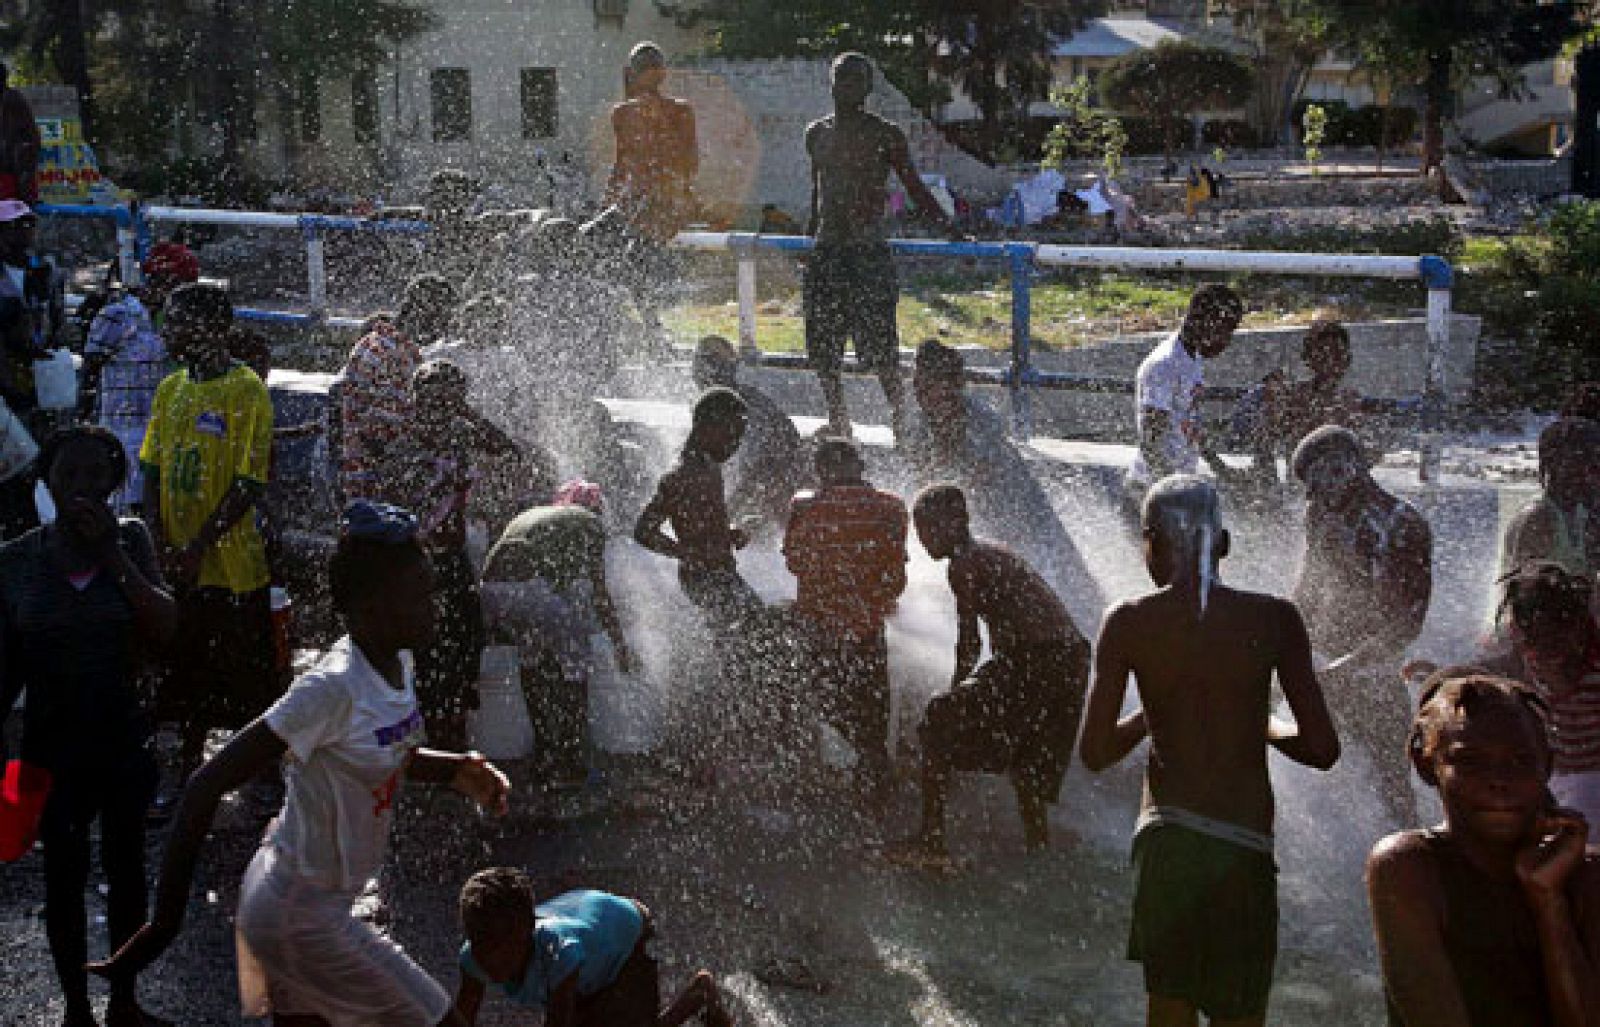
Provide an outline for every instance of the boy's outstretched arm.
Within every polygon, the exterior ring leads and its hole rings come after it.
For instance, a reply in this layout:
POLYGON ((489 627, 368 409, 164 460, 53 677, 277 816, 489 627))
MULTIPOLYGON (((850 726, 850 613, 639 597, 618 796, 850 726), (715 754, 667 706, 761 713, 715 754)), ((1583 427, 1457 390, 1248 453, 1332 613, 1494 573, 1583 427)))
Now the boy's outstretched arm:
POLYGON ((910 157, 909 145, 904 135, 897 128, 896 137, 889 154, 890 165, 902 182, 907 194, 922 215, 940 225, 946 233, 953 237, 958 235, 958 229, 948 217, 919 174, 910 157))
POLYGON ((1313 667, 1309 637, 1300 613, 1292 603, 1281 601, 1280 608, 1282 645, 1277 671, 1282 690, 1295 719, 1293 726, 1273 717, 1268 723, 1268 742, 1295 762, 1323 770, 1331 768, 1340 756, 1340 743, 1313 667))
POLYGON ((161 868, 153 917, 109 959, 88 965, 91 971, 109 980, 130 979, 160 956, 180 932, 184 918, 197 857, 221 798, 279 762, 287 746, 260 717, 233 738, 215 757, 203 765, 187 783, 175 815, 161 868))
POLYGON ((509 810, 509 781, 502 772, 478 752, 452 753, 419 748, 412 751, 405 762, 405 774, 408 779, 421 783, 444 785, 475 801, 481 809, 496 816, 504 816, 509 810))
POLYGON ((1436 870, 1419 834, 1405 832, 1384 838, 1373 850, 1366 864, 1366 881, 1385 990, 1401 1022, 1441 1027, 1469 1027, 1469 1014, 1447 954, 1443 934, 1443 898, 1436 870))
POLYGON ((1127 610, 1120 606, 1107 613, 1094 649, 1094 661, 1080 744, 1080 755, 1086 767, 1095 772, 1103 770, 1125 758, 1149 732, 1142 708, 1125 718, 1120 717, 1131 666, 1127 656, 1127 610))

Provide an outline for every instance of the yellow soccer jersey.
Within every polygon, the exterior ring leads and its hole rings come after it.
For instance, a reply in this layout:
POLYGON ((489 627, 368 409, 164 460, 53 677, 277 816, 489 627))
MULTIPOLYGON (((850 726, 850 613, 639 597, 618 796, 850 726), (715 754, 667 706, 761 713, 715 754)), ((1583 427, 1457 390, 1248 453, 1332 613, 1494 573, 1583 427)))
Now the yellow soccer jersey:
MULTIPOLYGON (((273 428, 273 412, 267 388, 252 370, 239 364, 218 378, 195 382, 184 369, 163 379, 153 399, 150 419, 140 454, 141 463, 159 472, 160 506, 163 533, 172 545, 181 546, 198 535, 237 477, 267 485, 273 428)), ((203 558, 198 586, 226 588, 240 594, 257 590, 270 584, 265 549, 253 511, 240 519, 203 558)))

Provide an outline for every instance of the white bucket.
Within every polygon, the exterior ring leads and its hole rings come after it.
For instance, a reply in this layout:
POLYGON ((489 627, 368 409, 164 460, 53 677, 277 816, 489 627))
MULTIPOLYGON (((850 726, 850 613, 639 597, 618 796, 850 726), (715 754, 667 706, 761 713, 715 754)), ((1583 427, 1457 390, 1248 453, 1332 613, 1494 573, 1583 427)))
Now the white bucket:
POLYGON ((4 403, 0 401, 0 481, 6 481, 23 470, 34 460, 39 451, 38 445, 23 423, 4 403))
POLYGON ((49 356, 34 361, 33 368, 37 401, 40 408, 47 410, 71 410, 76 407, 78 394, 77 370, 73 356, 69 350, 62 348, 51 352, 49 356))
POLYGON ((479 683, 480 707, 468 715, 468 732, 471 746, 491 759, 516 760, 528 758, 533 753, 534 735, 520 681, 519 652, 516 646, 487 646, 482 652, 479 683))
POLYGON ((660 693, 637 675, 624 674, 617 668, 613 649, 604 635, 595 635, 593 646, 593 661, 589 689, 589 707, 591 742, 598 751, 616 754, 636 754, 650 751, 657 745, 664 720, 664 704, 660 693))

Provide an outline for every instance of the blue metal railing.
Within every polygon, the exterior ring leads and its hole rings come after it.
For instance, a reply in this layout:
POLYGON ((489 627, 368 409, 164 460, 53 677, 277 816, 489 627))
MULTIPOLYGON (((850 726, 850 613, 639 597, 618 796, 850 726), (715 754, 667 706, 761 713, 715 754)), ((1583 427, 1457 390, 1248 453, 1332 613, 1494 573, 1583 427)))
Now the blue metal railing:
MULTIPOLYGON (((1032 287, 1042 268, 1061 267, 1345 276, 1417 281, 1427 289, 1428 357, 1421 396, 1395 401, 1395 410, 1418 411, 1422 480, 1433 480, 1437 472, 1438 438, 1445 408, 1443 385, 1452 301, 1453 268, 1438 256, 1397 256, 1045 245, 1023 242, 955 241, 891 239, 891 250, 898 255, 1001 262, 1009 268, 1011 293, 1011 341, 1009 365, 1001 371, 974 371, 969 378, 1004 385, 1010 396, 1014 433, 1024 439, 1032 433, 1031 391, 1035 388, 1131 393, 1132 382, 1089 375, 1044 371, 1034 368, 1032 350, 1032 287)), ((46 216, 111 219, 117 225, 119 260, 125 281, 138 282, 138 265, 148 248, 152 222, 172 222, 299 230, 306 242, 309 313, 238 308, 242 319, 301 327, 358 327, 364 319, 329 317, 323 236, 327 232, 350 231, 416 235, 431 231, 427 222, 302 213, 295 214, 134 205, 124 206, 41 206, 38 212, 46 216)), ((802 253, 815 247, 813 238, 738 232, 684 232, 675 241, 686 249, 728 252, 738 261, 737 284, 741 349, 755 350, 756 306, 756 255, 761 252, 802 253)), ((769 354, 761 359, 772 366, 806 366, 803 358, 769 354)))

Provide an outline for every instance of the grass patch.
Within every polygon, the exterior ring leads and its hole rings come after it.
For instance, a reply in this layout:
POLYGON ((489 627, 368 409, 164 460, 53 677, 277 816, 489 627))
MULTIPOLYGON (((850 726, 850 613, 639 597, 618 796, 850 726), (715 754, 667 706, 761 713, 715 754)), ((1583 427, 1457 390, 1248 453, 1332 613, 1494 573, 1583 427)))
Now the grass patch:
MULTIPOLYGON (((1036 346, 1065 349, 1127 335, 1176 328, 1198 282, 1194 276, 1068 270, 1045 275, 1035 284, 1032 295, 1032 326, 1036 346)), ((974 269, 933 269, 905 276, 898 312, 899 331, 905 346, 933 336, 954 343, 1005 349, 1011 344, 1011 296, 1009 276, 974 269)), ((1302 279, 1263 275, 1234 277, 1249 306, 1246 327, 1267 327, 1306 323, 1320 315, 1353 321, 1413 315, 1422 304, 1421 290, 1410 284, 1349 279, 1302 279)), ((804 327, 799 289, 788 289, 766 296, 758 306, 757 339, 763 351, 796 352, 804 350, 804 327)), ((663 322, 680 343, 691 343, 707 333, 738 338, 737 306, 727 301, 680 305, 663 313, 663 322)), ((1490 252, 1474 244, 1462 262, 1490 252)))

